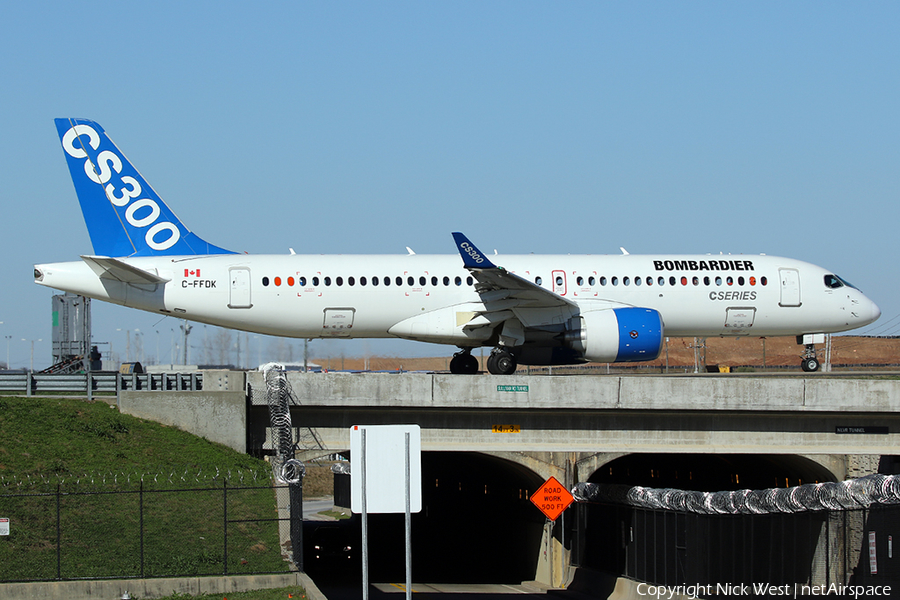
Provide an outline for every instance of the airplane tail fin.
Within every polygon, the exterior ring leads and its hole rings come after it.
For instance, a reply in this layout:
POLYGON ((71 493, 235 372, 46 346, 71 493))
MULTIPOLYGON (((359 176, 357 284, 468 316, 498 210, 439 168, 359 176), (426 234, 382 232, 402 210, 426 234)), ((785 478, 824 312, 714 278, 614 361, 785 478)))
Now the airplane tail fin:
POLYGON ((208 243, 187 229, 112 141, 98 123, 84 119, 59 118, 55 122, 95 253, 100 256, 117 257, 138 256, 227 254, 232 252, 208 243))

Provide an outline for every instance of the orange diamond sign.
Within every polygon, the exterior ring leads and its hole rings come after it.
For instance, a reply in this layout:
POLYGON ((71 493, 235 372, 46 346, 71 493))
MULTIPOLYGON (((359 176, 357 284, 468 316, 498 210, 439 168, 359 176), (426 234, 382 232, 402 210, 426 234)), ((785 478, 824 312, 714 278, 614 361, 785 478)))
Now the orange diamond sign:
POLYGON ((554 477, 550 477, 547 481, 542 484, 532 495, 531 500, 545 515, 550 521, 555 521, 560 515, 574 500, 570 492, 554 477))

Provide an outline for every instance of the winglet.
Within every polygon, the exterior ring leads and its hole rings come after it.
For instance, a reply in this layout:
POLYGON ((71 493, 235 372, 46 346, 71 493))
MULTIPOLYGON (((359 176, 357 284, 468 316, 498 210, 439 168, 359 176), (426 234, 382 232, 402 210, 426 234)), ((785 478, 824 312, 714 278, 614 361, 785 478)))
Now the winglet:
POLYGON ((459 232, 454 232, 453 235, 457 248, 460 253, 464 263, 464 267, 468 269, 488 269, 497 268, 465 235, 459 232))

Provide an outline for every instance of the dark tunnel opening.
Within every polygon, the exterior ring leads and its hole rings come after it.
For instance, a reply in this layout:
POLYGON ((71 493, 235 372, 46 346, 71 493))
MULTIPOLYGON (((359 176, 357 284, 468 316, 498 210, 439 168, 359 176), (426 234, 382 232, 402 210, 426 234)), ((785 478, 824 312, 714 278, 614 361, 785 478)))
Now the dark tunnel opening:
POLYGON ((782 488, 834 480, 833 475, 824 467, 806 458, 792 455, 692 454, 630 454, 611 461, 594 472, 588 480, 593 483, 602 483, 711 492, 744 489, 782 488))
MULTIPOLYGON (((471 452, 422 452, 422 512, 411 515, 413 581, 436 583, 517 583, 534 579, 545 518, 528 498, 543 480, 530 470, 516 463, 495 457, 471 452)), ((376 514, 368 517, 369 577, 372 582, 404 581, 405 575, 404 514, 376 514)), ((314 558, 306 561, 307 571, 325 581, 359 579, 361 570, 360 558, 357 554, 344 565, 318 564, 314 558)), ((344 528, 354 547, 361 548, 360 517, 355 515, 351 520, 327 525, 344 528)), ((307 522, 305 540, 313 540, 320 523, 307 522)), ((312 556, 311 542, 306 542, 307 556, 312 556)))
MULTIPOLYGON (((819 513, 756 515, 706 515, 586 503, 578 506, 580 552, 576 558, 579 565, 618 576, 664 585, 734 583, 760 581, 788 583, 802 582, 808 579, 827 515, 819 513)), ((593 483, 638 486, 712 492, 732 490, 780 488, 833 480, 833 476, 821 465, 800 456, 684 454, 634 454, 621 457, 598 469, 589 479, 593 483)))

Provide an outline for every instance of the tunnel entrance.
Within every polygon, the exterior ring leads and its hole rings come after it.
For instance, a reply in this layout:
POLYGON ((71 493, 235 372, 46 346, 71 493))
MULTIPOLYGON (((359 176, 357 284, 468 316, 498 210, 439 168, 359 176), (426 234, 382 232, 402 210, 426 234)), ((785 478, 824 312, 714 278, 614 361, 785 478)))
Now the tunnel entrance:
POLYGON ((785 488, 804 484, 834 481, 834 476, 824 467, 806 458, 794 455, 696 454, 630 454, 612 461, 601 467, 590 476, 589 481, 593 483, 601 483, 712 492, 745 489, 785 488))
MULTIPOLYGON (((528 498, 544 480, 529 469, 516 463, 495 457, 471 452, 422 452, 423 510, 412 516, 413 579, 418 582, 441 583, 517 583, 534 579, 545 518, 528 498)), ((370 580, 374 582, 404 581, 404 518, 402 514, 368 515, 370 580)), ((343 580, 359 577, 361 567, 357 556, 340 568, 317 568, 315 562, 307 561, 308 570, 317 580, 343 580)), ((337 525, 346 529, 348 538, 359 548, 361 535, 359 515, 337 525)), ((313 539, 311 530, 306 539, 313 539)), ((306 527, 322 526, 308 523, 306 527)))
MULTIPOLYGON (((579 566, 655 584, 676 585, 687 583, 708 584, 765 581, 773 584, 803 582, 822 569, 820 540, 828 536, 828 515, 822 512, 756 515, 705 515, 613 505, 584 503, 578 505, 578 550, 574 559, 579 566)), ((588 480, 595 483, 714 492, 731 490, 780 488, 834 480, 833 476, 821 465, 800 456, 758 455, 636 454, 621 457, 597 469, 588 480)))

